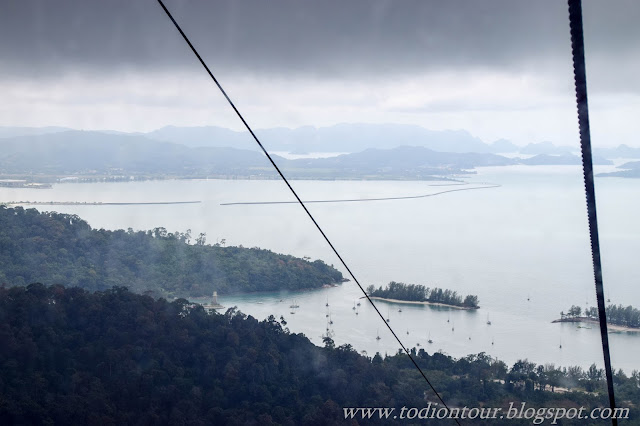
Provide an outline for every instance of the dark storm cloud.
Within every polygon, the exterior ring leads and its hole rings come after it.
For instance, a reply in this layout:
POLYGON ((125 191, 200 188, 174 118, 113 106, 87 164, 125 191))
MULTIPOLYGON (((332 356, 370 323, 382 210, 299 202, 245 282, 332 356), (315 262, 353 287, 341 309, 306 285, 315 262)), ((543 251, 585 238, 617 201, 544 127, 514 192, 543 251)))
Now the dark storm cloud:
MULTIPOLYGON (((513 0, 444 1, 408 0, 294 0, 230 0, 192 1, 166 0, 167 6, 213 68, 282 74, 331 75, 383 74, 455 67, 516 68, 534 63, 541 57, 551 61, 566 57, 569 51, 567 11, 565 2, 560 0, 517 1, 513 0)), ((0 55, 3 74, 53 76, 73 70, 108 73, 125 68, 147 71, 153 68, 166 70, 196 67, 194 59, 155 0, 20 0, 4 0, 0 13, 0 55)), ((614 55, 618 52, 637 51, 638 41, 636 25, 640 3, 633 0, 603 1, 585 1, 585 20, 597 34, 591 47, 595 54, 614 55)))

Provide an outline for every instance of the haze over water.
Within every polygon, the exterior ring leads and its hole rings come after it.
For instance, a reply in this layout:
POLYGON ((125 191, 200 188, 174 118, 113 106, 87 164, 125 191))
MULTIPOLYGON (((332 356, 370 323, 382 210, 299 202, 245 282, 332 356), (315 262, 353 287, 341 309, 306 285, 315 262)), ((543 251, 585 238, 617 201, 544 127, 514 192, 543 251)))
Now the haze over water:
MULTIPOLYGON (((425 198, 390 201, 314 204, 308 206, 363 286, 383 286, 392 280, 451 289, 463 294, 478 294, 481 310, 471 311, 404 305, 377 303, 381 311, 407 346, 419 344, 430 352, 440 350, 456 357, 484 351, 510 364, 519 359, 565 366, 603 364, 598 326, 578 329, 574 323, 550 324, 572 305, 596 305, 581 170, 578 166, 515 166, 478 169, 478 174, 465 180, 473 184, 488 182, 502 185, 496 188, 448 193, 425 198), (434 343, 426 343, 429 333, 434 343)), ((144 230, 162 226, 172 232, 191 229, 193 237, 206 231, 208 244, 225 239, 227 244, 262 247, 282 253, 319 258, 340 268, 339 263, 301 208, 294 204, 220 206, 221 203, 248 201, 285 201, 293 199, 281 181, 162 181, 56 185, 50 190, 0 189, 0 200, 20 200, 134 202, 202 200, 201 204, 150 206, 37 206, 41 209, 78 214, 95 228, 144 230)), ((348 343, 367 354, 397 352, 398 346, 380 319, 364 300, 355 316, 354 301, 362 295, 353 281, 334 288, 290 294, 255 294, 220 298, 223 306, 233 306, 260 319, 272 314, 285 317, 292 332, 303 332, 318 345, 327 325, 326 313, 331 311, 335 344, 348 343), (300 307, 293 316, 289 306, 294 299, 300 307)), ((596 184, 605 291, 611 302, 640 307, 640 273, 637 267, 637 255, 640 251, 640 224, 636 219, 640 204, 640 179, 596 178, 596 184)), ((441 182, 355 181, 293 181, 293 185, 303 200, 413 196, 442 191, 441 182)), ((613 368, 628 371, 639 368, 640 334, 610 334, 613 368)))

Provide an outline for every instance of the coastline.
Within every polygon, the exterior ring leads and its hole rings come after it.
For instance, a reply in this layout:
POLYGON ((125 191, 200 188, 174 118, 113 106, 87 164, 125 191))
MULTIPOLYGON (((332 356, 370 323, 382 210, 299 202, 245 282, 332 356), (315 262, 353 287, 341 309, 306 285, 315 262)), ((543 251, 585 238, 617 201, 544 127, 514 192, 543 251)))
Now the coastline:
MULTIPOLYGON (((280 294, 283 292, 289 292, 294 293, 301 292, 308 292, 316 290, 339 287, 343 283, 350 280, 342 278, 344 281, 325 284, 319 287, 309 287, 297 289, 289 289, 267 290, 245 291, 240 291, 229 293, 219 293, 218 296, 222 298, 226 296, 234 297, 237 296, 263 294, 269 295, 280 294)), ((198 296, 188 295, 177 296, 173 296, 173 300, 180 298, 184 298, 188 300, 195 299, 210 298, 210 295, 205 295, 198 296)))
MULTIPOLYGON (((599 321, 592 318, 584 317, 574 317, 570 318, 566 318, 553 320, 552 323, 561 323, 565 322, 576 323, 589 323, 599 325, 599 321)), ((623 331, 628 332, 640 332, 640 328, 636 328, 625 326, 607 323, 607 327, 608 331, 621 332, 623 331)))
POLYGON ((421 301, 409 301, 394 299, 390 299, 374 296, 368 297, 372 300, 379 300, 384 302, 400 304, 426 305, 438 306, 451 308, 455 309, 466 310, 472 310, 479 309, 479 307, 469 307, 454 305, 446 304, 437 302, 421 301))

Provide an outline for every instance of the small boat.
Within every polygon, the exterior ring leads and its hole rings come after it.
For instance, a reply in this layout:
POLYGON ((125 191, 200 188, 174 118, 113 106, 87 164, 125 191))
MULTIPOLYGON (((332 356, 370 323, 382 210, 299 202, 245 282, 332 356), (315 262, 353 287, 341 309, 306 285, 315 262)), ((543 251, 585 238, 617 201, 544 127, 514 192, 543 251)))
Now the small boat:
POLYGON ((333 322, 330 315, 329 316, 329 324, 333 324, 333 322))
POLYGON ((355 310, 356 308, 356 303, 354 300, 354 306, 353 304, 352 310, 355 310))
POLYGON ((489 318, 489 314, 487 314, 487 320, 486 324, 489 325, 491 325, 492 324, 489 318))
POLYGON ((398 312, 402 312, 402 309, 400 308, 399 307, 398 312))
POLYGON ((361 303, 359 302, 357 302, 357 306, 361 306, 361 303))
POLYGON ((380 340, 381 338, 379 335, 379 329, 377 335, 376 340, 380 340))
POLYGON ((430 336, 430 332, 428 338, 428 343, 431 344, 433 343, 433 341, 430 336))
POLYGON ((491 344, 494 345, 494 340, 492 337, 492 341, 491 344))
POLYGON ((415 345, 418 347, 420 347, 421 346, 419 342, 415 345))
POLYGON ((406 334, 409 335, 409 331, 407 328, 406 334))
POLYGON ((294 304, 292 304, 288 307, 293 308, 299 308, 299 306, 296 301, 295 299, 293 303, 294 304))
POLYGON ((390 317, 389 319, 390 315, 389 314, 390 310, 388 308, 388 314, 386 320, 386 322, 390 322, 390 317))

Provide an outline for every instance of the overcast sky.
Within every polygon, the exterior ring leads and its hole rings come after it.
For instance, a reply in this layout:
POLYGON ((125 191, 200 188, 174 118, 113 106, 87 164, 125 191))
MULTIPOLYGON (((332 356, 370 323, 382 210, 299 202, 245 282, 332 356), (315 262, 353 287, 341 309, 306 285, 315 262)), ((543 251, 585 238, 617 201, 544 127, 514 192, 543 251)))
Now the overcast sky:
MULTIPOLYGON (((562 145, 577 145, 577 125, 566 1, 556 0, 392 0, 191 0, 165 0, 166 4, 244 115, 254 128, 324 126, 346 122, 417 124, 430 129, 464 129, 488 142, 504 137, 518 144, 548 140, 562 145)), ((66 126, 75 128, 147 131, 166 125, 215 125, 240 130, 242 126, 155 0, 55 0, 4 0, 0 8, 0 126, 66 126)), ((584 0, 587 71, 594 145, 610 146, 622 143, 640 147, 640 83, 637 75, 640 63, 640 2, 633 0, 584 0)))

